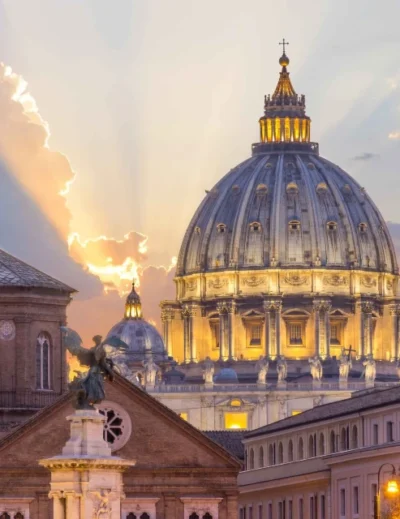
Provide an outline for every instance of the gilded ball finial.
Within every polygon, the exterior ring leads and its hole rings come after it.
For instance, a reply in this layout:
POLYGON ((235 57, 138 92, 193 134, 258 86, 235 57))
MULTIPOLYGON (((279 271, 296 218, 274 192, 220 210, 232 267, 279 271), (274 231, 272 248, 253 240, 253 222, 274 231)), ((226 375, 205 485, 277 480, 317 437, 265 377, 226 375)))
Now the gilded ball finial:
POLYGON ((284 53, 279 60, 279 64, 283 67, 287 67, 289 65, 290 61, 286 54, 284 53))

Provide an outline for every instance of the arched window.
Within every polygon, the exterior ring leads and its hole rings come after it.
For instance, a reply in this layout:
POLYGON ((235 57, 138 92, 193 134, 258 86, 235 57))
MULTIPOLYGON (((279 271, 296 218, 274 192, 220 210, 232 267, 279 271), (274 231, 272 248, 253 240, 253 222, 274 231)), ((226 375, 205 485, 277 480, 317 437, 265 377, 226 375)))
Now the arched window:
POLYGON ((14 515, 14 519, 24 519, 24 517, 22 513, 21 512, 17 512, 17 513, 18 514, 14 515))
POLYGON ((208 512, 207 512, 203 515, 202 519, 212 519, 212 515, 208 512))
POLYGON ((189 519, 200 519, 199 515, 195 512, 193 512, 189 517, 189 519))
POLYGON ((308 453, 308 457, 310 458, 314 457, 315 453, 314 455, 315 450, 314 439, 313 435, 311 435, 309 436, 308 453))
POLYGON ((283 452, 283 446, 282 442, 279 442, 278 447, 278 463, 281 464, 284 462, 283 457, 284 457, 283 452))
POLYGON ((288 461, 291 462, 292 462, 294 458, 293 451, 293 444, 292 440, 289 440, 288 449, 288 461))
POLYGON ((270 444, 268 450, 268 465, 270 466, 275 465, 274 452, 274 448, 272 444, 270 444))
POLYGON ((335 432, 332 430, 330 433, 330 453, 335 453, 336 451, 336 443, 335 432))
POLYGON ((337 229, 337 223, 333 221, 329 221, 328 223, 327 221, 327 230, 330 231, 336 231, 337 229))
POLYGON ((226 229, 226 225, 222 223, 219 223, 217 226, 217 232, 220 233, 225 233, 226 229))
POLYGON ((252 447, 250 450, 249 460, 250 468, 250 469, 254 469, 254 451, 252 447))
POLYGON ((148 513, 145 512, 140 515, 140 519, 150 519, 150 517, 148 513))
POLYGON ((137 516, 132 512, 131 512, 127 515, 127 519, 137 519, 137 516))
POLYGON ((0 519, 11 519, 11 517, 7 512, 3 512, 0 516, 0 519))
POLYGON ((352 436, 351 445, 352 449, 354 449, 358 448, 358 429, 356 425, 355 424, 352 428, 352 436))
POLYGON ((37 389, 51 389, 51 374, 50 370, 51 362, 51 340, 49 334, 45 332, 41 332, 37 338, 36 347, 36 385, 37 389))
POLYGON ((254 222, 250 224, 250 230, 253 232, 260 232, 261 230, 261 224, 258 222, 254 222))
POLYGON ((289 230, 292 231, 300 231, 300 221, 296 220, 291 220, 288 225, 289 225, 289 230))
POLYGON ((302 438, 300 438, 298 442, 298 460, 300 460, 304 459, 304 443, 302 438))
POLYGON ((368 226, 367 225, 365 222, 361 222, 359 225, 359 229, 360 233, 366 233, 367 231, 368 226))
POLYGON ((323 433, 320 433, 319 440, 319 455, 324 455, 325 453, 325 438, 323 433))
POLYGON ((264 450, 262 446, 259 449, 259 466, 260 468, 264 467, 264 450))

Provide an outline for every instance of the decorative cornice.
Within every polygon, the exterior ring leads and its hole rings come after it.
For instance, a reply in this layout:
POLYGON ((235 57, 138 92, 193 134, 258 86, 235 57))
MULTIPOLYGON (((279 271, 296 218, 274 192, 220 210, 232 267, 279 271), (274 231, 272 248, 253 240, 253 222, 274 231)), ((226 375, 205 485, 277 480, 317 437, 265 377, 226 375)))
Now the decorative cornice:
POLYGON ((94 458, 90 459, 86 458, 69 458, 56 457, 52 458, 39 460, 39 465, 40 465, 52 471, 57 470, 68 470, 81 471, 90 469, 103 470, 109 471, 110 469, 117 470, 122 472, 136 464, 136 461, 132 460, 125 460, 121 458, 114 457, 109 459, 105 458, 94 458))

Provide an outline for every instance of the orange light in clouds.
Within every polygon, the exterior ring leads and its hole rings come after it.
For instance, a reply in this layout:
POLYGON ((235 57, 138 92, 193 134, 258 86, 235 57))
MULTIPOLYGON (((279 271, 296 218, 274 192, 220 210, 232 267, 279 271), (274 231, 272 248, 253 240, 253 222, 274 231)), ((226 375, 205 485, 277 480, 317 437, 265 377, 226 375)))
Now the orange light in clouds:
POLYGON ((104 284, 112 284, 116 287, 120 294, 125 294, 129 292, 133 279, 135 282, 136 286, 140 286, 140 279, 138 271, 138 266, 132 258, 128 257, 121 265, 116 265, 110 264, 103 266, 98 266, 88 263, 86 264, 90 272, 98 276, 104 284))

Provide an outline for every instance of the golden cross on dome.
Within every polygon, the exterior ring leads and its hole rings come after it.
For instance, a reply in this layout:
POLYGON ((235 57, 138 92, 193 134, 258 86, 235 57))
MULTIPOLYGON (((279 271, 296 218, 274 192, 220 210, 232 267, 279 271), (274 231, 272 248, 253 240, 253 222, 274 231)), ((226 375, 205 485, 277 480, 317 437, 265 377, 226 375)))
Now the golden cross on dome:
POLYGON ((283 54, 285 54, 285 45, 289 45, 289 42, 287 42, 286 43, 285 38, 283 38, 283 41, 278 44, 283 46, 283 54))

